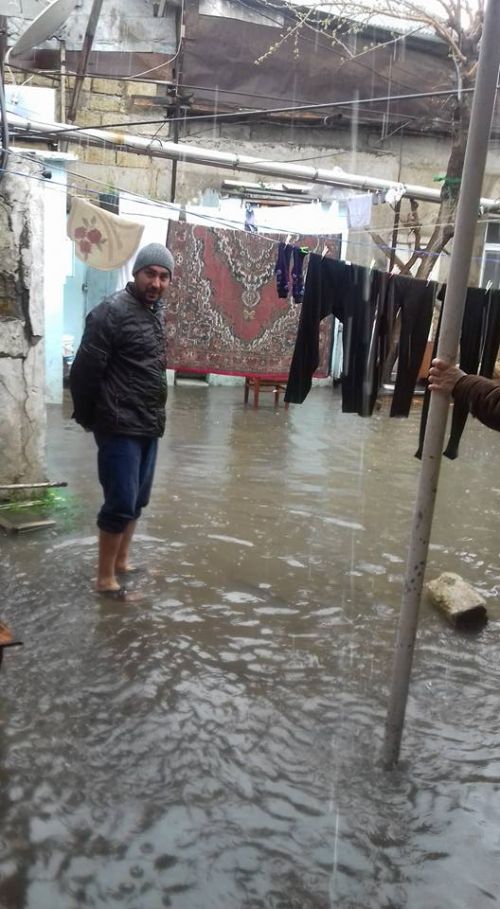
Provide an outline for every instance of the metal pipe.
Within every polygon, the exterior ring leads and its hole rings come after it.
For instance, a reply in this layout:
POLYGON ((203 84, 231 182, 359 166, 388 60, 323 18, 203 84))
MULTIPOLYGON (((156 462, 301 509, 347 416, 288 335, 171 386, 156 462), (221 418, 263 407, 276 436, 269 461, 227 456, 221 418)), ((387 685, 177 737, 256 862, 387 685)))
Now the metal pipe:
MULTIPOLYGON (((22 132, 24 137, 33 138, 40 136, 56 138, 58 133, 64 132, 65 138, 81 145, 83 140, 89 145, 101 146, 105 142, 106 147, 147 155, 152 158, 163 158, 201 165, 278 177, 333 186, 343 186, 368 191, 384 191, 404 188, 402 196, 439 204, 441 200, 441 190, 411 184, 348 173, 339 168, 332 169, 316 168, 309 166, 270 161, 264 159, 207 149, 192 145, 179 144, 103 129, 73 129, 67 124, 42 122, 23 118, 15 114, 7 113, 8 124, 22 132)), ((500 212, 500 199, 481 198, 477 210, 500 212)))
MULTIPOLYGON (((65 139, 81 144, 84 140, 86 144, 100 146, 106 142, 106 147, 147 155, 152 158, 163 158, 201 165, 217 167, 302 181, 359 188, 367 190, 384 190, 401 187, 400 183, 345 173, 340 168, 335 170, 319 169, 307 166, 268 161, 262 159, 163 141, 159 139, 150 139, 109 130, 93 129, 78 129, 73 132, 67 124, 49 123, 26 119, 16 114, 7 113, 8 124, 22 132, 25 138, 47 137, 56 138, 58 133, 64 132, 65 139)), ((440 190, 418 186, 406 185, 404 195, 431 202, 440 203, 440 190)), ((485 210, 489 207, 500 209, 500 200, 483 200, 485 210)))
MULTIPOLYGON (((489 0, 484 19, 476 84, 473 100, 450 266, 450 275, 444 302, 442 324, 437 355, 443 360, 454 363, 457 354, 471 260, 480 194, 484 173, 495 98, 496 84, 500 62, 500 0, 489 0)), ((432 393, 412 527, 399 625, 396 639, 392 680, 386 724, 383 760, 387 768, 396 766, 399 756, 424 577, 449 406, 449 399, 441 393, 432 393)))

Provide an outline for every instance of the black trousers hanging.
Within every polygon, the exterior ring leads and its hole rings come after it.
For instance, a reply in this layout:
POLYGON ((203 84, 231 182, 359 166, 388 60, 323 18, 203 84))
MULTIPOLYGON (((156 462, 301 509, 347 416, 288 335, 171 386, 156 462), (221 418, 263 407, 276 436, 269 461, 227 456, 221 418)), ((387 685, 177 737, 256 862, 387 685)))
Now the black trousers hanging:
MULTIPOLYGON (((500 290, 485 291, 481 288, 468 288, 461 331, 459 365, 466 373, 475 374, 478 370, 482 376, 492 377, 500 344, 500 290)), ((443 454, 451 460, 458 458, 459 445, 469 412, 467 406, 454 402, 451 427, 448 443, 443 454)), ((426 388, 419 433, 419 446, 415 456, 420 459, 422 454, 431 393, 426 388)), ((433 351, 433 358, 436 356, 442 317, 441 310, 433 351)), ((438 296, 444 300, 444 287, 438 296)))
MULTIPOLYGON (((422 409, 419 432, 419 443, 417 451, 415 453, 416 458, 421 459, 422 455, 430 401, 430 392, 427 381, 423 402, 422 409)), ((432 360, 436 357, 440 333, 443 309, 441 308, 439 315, 437 328, 432 353, 432 360)))
POLYGON ((350 266, 343 262, 310 253, 306 281, 296 341, 285 394, 285 402, 302 403, 310 391, 313 375, 319 364, 319 333, 321 320, 332 313, 343 322, 343 294, 346 280, 350 266))
POLYGON ((370 270, 360 266, 350 266, 344 300, 343 343, 342 412, 347 413, 357 413, 361 416, 370 416, 373 412, 374 405, 380 386, 389 337, 387 319, 387 291, 388 275, 376 270, 370 270))
MULTIPOLYGON (((476 374, 479 368, 481 353, 482 340, 485 334, 488 298, 483 288, 469 288, 467 292, 461 329, 459 367, 468 374, 476 374)), ((451 460, 457 459, 460 440, 466 423, 469 411, 467 405, 455 401, 453 409, 450 434, 447 446, 443 454, 451 460)))
POLYGON ((345 278, 344 290, 343 334, 342 412, 347 413, 358 413, 363 416, 367 410, 363 388, 371 334, 372 309, 370 297, 371 283, 369 270, 360 266, 349 265, 345 278))
POLYGON ((488 292, 489 297, 485 331, 485 338, 482 353, 480 370, 480 374, 488 378, 493 376, 500 346, 500 290, 496 289, 488 292))
POLYGON ((401 312, 401 327, 399 345, 397 373, 391 408, 390 416, 408 416, 409 414, 419 371, 425 352, 431 324, 436 288, 435 282, 427 282, 403 276, 394 276, 390 281, 389 292, 393 294, 394 310, 401 312))

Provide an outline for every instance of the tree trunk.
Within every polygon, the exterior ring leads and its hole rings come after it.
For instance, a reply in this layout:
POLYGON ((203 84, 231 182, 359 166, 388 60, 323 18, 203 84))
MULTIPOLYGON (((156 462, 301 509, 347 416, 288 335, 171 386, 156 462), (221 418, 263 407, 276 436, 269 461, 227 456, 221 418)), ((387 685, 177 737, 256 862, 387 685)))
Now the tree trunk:
POLYGON ((431 236, 426 246, 421 252, 421 261, 417 271, 416 277, 426 280, 432 272, 438 256, 444 250, 454 234, 456 213, 465 156, 472 95, 463 94, 461 100, 457 102, 454 114, 454 123, 452 135, 452 147, 445 176, 443 180, 441 195, 441 201, 435 226, 431 236))

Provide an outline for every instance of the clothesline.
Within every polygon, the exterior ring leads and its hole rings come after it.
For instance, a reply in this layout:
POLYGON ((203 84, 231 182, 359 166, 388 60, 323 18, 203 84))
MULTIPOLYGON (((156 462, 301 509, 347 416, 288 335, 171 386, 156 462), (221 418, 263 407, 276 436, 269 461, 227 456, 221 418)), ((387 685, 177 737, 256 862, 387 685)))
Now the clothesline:
MULTIPOLYGON (((185 207, 175 203, 161 202, 116 186, 117 192, 136 199, 139 204, 156 206, 161 210, 171 211, 178 214, 185 211, 185 207)), ((207 213, 202 214, 197 212, 195 216, 210 224, 221 226, 247 233, 239 222, 221 218, 207 213)), ((372 240, 364 242, 359 237, 366 237, 366 229, 360 230, 349 229, 349 240, 356 240, 357 246, 373 250, 374 245, 372 240)), ((85 182, 90 182, 109 190, 109 184, 99 179, 81 175, 66 168, 67 174, 85 182)), ((72 188, 81 194, 82 188, 77 183, 70 184, 53 181, 53 185, 61 186, 61 192, 67 193, 72 188)), ((23 155, 11 149, 9 153, 17 157, 43 167, 42 163, 37 161, 27 155, 23 155)), ((276 245, 280 242, 281 236, 269 237, 259 232, 257 235, 265 242, 276 245)), ((46 182, 45 178, 17 171, 10 171, 20 176, 40 182, 46 182)), ((420 222, 419 229, 434 228, 440 226, 436 221, 420 222)), ((439 259, 447 253, 422 252, 422 257, 439 259)), ((473 257, 473 261, 497 261, 496 257, 492 257, 487 255, 473 257)), ((83 192, 90 196, 99 197, 99 191, 83 186, 83 192)), ((392 234, 393 227, 386 228, 377 226, 377 233, 382 234, 392 234)), ((409 253, 407 245, 398 244, 395 248, 396 252, 409 253)), ((480 217, 477 224, 490 224, 491 218, 480 217)), ((387 243, 378 248, 388 252, 393 249, 392 244, 387 243)), ((275 233, 287 235, 289 231, 288 227, 284 227, 275 233)), ((163 219, 162 215, 148 215, 148 217, 163 219)), ((403 229, 410 230, 412 229, 403 225, 403 229)))

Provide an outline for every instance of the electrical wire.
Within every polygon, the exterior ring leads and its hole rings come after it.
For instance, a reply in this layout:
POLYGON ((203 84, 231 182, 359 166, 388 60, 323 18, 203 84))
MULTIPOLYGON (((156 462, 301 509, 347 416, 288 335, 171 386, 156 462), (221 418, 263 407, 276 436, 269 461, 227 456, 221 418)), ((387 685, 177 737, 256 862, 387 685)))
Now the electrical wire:
MULTIPOLYGON (((134 199, 137 203, 149 207, 153 204, 163 210, 178 213, 187 207, 179 204, 149 199, 120 187, 115 187, 119 192, 134 199)), ((193 216, 213 226, 222 226, 246 233, 240 222, 218 215, 212 215, 195 211, 193 216)), ((84 192, 88 196, 99 197, 99 190, 93 190, 84 186, 72 185, 52 180, 51 186, 59 188, 52 190, 67 196, 68 191, 84 192)), ((347 240, 355 240, 358 246, 373 250, 374 246, 373 240, 364 242, 367 229, 357 230, 349 229, 347 240)), ((105 181, 83 176, 67 169, 66 173, 82 181, 89 181, 103 188, 109 188, 105 181)), ((46 184, 48 178, 10 169, 12 174, 46 184)), ((47 165, 29 156, 18 153, 11 148, 10 154, 28 161, 44 169, 47 165)), ((486 250, 484 255, 472 257, 474 262, 498 262, 498 254, 489 256, 486 250)), ((447 222, 440 224, 434 221, 421 222, 418 226, 421 230, 426 228, 430 230, 439 226, 444 226, 447 222)), ((261 229, 274 233, 287 235, 291 231, 288 226, 261 229)), ((444 251, 440 253, 422 251, 419 258, 438 258, 446 254, 444 251)), ((377 227, 377 233, 392 235, 393 227, 377 227)), ((412 254, 407 245, 398 244, 396 250, 404 254, 412 254)), ((270 243, 277 244, 279 239, 271 238, 259 233, 258 236, 270 243)), ((160 220, 169 220, 163 214, 151 215, 148 210, 148 217, 160 220)), ((480 217, 476 224, 481 225, 491 223, 491 218, 480 217)), ((412 225, 401 225, 400 230, 413 231, 412 225)), ((388 251, 393 247, 388 243, 378 248, 388 251)), ((318 236, 328 236, 326 231, 318 236)), ((187 214, 191 214, 188 209, 187 214)))
MULTIPOLYGON (((317 111, 326 109, 356 106, 363 104, 385 103, 389 101, 415 100, 436 97, 448 97, 456 94, 457 88, 449 88, 430 92, 418 92, 395 96, 391 95, 360 99, 315 103, 278 108, 254 109, 231 112, 206 114, 168 118, 168 123, 179 122, 192 122, 209 121, 213 123, 220 121, 226 121, 237 119, 280 113, 298 113, 304 111, 317 111)), ((88 129, 123 129, 133 126, 163 124, 167 122, 166 118, 145 120, 123 121, 107 124, 104 128, 100 123, 81 127, 75 126, 69 126, 62 129, 57 129, 53 134, 58 136, 68 132, 77 132, 88 129)), ((473 87, 462 89, 462 93, 475 91, 473 87)), ((40 121, 45 126, 52 125, 40 121)), ((330 116, 326 115, 324 120, 328 120, 330 116)))
MULTIPOLYGON (((394 44, 399 41, 404 41, 419 31, 421 26, 408 34, 400 35, 393 38, 386 42, 374 44, 370 50, 364 51, 362 53, 347 60, 342 60, 341 67, 352 60, 357 60, 359 56, 363 56, 371 50, 374 51, 389 44, 394 44)), ((125 81, 129 81, 159 69, 176 59, 180 51, 181 41, 179 41, 178 47, 173 57, 161 64, 157 66, 138 74, 127 77, 112 77, 125 81)), ((385 73, 383 73, 368 64, 360 63, 359 65, 369 70, 372 75, 376 75, 385 80, 385 73)), ((338 55, 340 51, 329 43, 319 42, 321 47, 338 55)), ((268 19, 275 25, 281 26, 282 23, 267 14, 260 11, 260 15, 268 19)), ((302 35, 303 40, 314 44, 315 48, 318 46, 317 33, 315 39, 310 39, 302 35)), ((245 9, 253 9, 242 0, 233 0, 245 9)), ((406 87, 410 87, 406 83, 401 80, 396 78, 395 82, 406 87)), ((75 76, 78 74, 67 71, 66 76, 75 76)), ((306 22, 305 25, 314 29, 314 26, 306 22)), ((59 71, 53 71, 56 76, 60 77, 59 71)), ((228 90, 219 90, 228 93, 232 93, 228 90)), ((22 70, 28 72, 34 72, 29 69, 22 70)), ((215 91, 207 87, 205 90, 215 91)), ((287 11, 285 8, 285 15, 287 11)), ((182 2, 184 6, 184 0, 182 2)))

